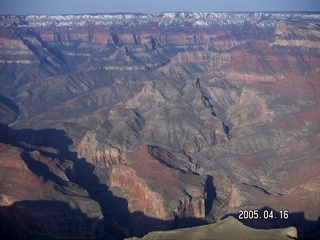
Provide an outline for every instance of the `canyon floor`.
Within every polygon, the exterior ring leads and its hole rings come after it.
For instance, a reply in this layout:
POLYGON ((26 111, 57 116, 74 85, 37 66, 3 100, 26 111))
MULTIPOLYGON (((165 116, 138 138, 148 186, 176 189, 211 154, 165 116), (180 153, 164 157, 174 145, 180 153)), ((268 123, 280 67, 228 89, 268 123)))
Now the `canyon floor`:
POLYGON ((248 234, 256 239, 278 238, 320 239, 320 15, 303 13, 163 13, 157 14, 65 15, 0 16, 0 238, 60 238, 120 239, 137 237, 145 239, 195 237, 222 239, 226 237, 233 239, 248 234), (259 216, 254 219, 253 210, 258 210, 259 216), (242 210, 249 214, 241 217, 242 210), (274 213, 265 217, 263 212, 274 213))

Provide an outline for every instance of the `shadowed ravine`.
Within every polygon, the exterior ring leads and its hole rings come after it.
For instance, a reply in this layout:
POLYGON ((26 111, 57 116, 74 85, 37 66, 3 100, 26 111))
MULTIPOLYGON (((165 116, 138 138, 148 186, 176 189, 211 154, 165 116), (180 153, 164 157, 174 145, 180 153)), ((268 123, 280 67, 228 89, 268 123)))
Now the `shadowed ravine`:
MULTIPOLYGON (((134 236, 141 237, 151 231, 162 230, 166 230, 201 225, 206 223, 204 219, 191 218, 175 219, 167 221, 146 216, 141 212, 129 212, 127 200, 113 195, 106 184, 101 184, 98 178, 94 173, 94 166, 82 159, 77 158, 77 154, 67 150, 72 142, 68 139, 63 131, 51 129, 38 131, 34 130, 14 130, 4 125, 1 125, 2 141, 3 143, 18 147, 23 149, 22 157, 27 164, 29 169, 38 177, 42 177, 44 182, 53 182, 57 189, 63 192, 66 183, 53 172, 49 170, 48 166, 30 157, 29 153, 37 149, 43 156, 62 161, 68 159, 74 163, 74 170, 65 171, 69 181, 80 186, 87 191, 92 199, 99 203, 101 209, 103 214, 103 219, 99 220, 105 225, 105 235, 101 236, 96 233, 99 238, 108 239, 120 239, 134 236), (48 148, 58 150, 58 155, 41 149, 48 148)), ((44 200, 42 201, 25 201, 17 202, 9 207, 1 207, 1 219, 2 223, 1 232, 2 236, 11 238, 46 237, 54 236, 54 231, 48 233, 46 230, 51 224, 63 225, 67 227, 68 229, 66 237, 81 236, 77 231, 82 231, 80 223, 75 223, 74 227, 81 228, 77 230, 68 228, 68 222, 54 222, 62 219, 58 218, 51 223, 51 211, 58 209, 64 212, 69 210, 61 210, 68 207, 68 204, 64 202, 44 200), (28 225, 29 219, 26 215, 32 210, 32 206, 36 207, 41 205, 42 216, 34 216, 33 221, 37 222, 36 226, 28 225), (34 235, 33 228, 38 228, 43 229, 43 232, 39 231, 38 235, 34 235)), ((70 218, 74 215, 90 225, 91 220, 78 209, 79 215, 75 210, 70 209, 70 218)), ((214 195, 208 198, 208 206, 212 205, 214 195)), ((213 186, 207 186, 212 190, 213 186)))
MULTIPOLYGON (((128 209, 128 200, 114 196, 106 184, 101 184, 94 172, 94 166, 82 159, 77 158, 76 154, 68 150, 71 142, 63 131, 51 129, 38 131, 34 130, 14 130, 1 124, 2 142, 23 149, 23 158, 32 172, 39 177, 42 177, 44 182, 53 182, 57 189, 63 193, 68 194, 64 189, 66 182, 62 181, 55 173, 50 171, 46 165, 30 157, 29 153, 37 149, 45 156, 63 161, 67 159, 72 161, 75 165, 73 170, 66 173, 70 182, 78 185, 87 191, 92 199, 98 202, 103 214, 103 219, 93 219, 82 213, 80 209, 73 209, 65 202, 49 200, 16 202, 8 207, 1 207, 1 236, 11 238, 23 238, 72 237, 81 236, 80 232, 84 231, 83 227, 96 226, 103 224, 105 228, 97 228, 94 238, 109 239, 121 239, 135 236, 142 237, 152 231, 167 230, 208 224, 204 219, 190 218, 176 218, 172 220, 163 220, 146 216, 141 212, 135 212, 131 213, 128 209), (40 149, 49 148, 58 150, 59 155, 40 149), (66 217, 59 216, 67 213, 72 219, 77 218, 71 223, 66 217), (58 231, 62 235, 54 235, 58 231), (36 215, 41 212, 40 216, 36 215)), ((287 220, 279 219, 280 213, 267 207, 259 210, 261 217, 264 210, 272 211, 278 219, 260 220, 241 220, 245 225, 257 229, 270 229, 285 228, 293 226, 297 228, 299 239, 309 239, 313 236, 317 236, 320 222, 310 221, 304 218, 304 213, 290 213, 287 220)), ((206 205, 206 214, 210 213, 215 197, 215 186, 206 183, 207 200, 206 205)), ((230 216, 238 220, 238 214, 229 214, 221 219, 230 216)), ((208 176, 208 182, 212 182, 212 176, 208 176)))

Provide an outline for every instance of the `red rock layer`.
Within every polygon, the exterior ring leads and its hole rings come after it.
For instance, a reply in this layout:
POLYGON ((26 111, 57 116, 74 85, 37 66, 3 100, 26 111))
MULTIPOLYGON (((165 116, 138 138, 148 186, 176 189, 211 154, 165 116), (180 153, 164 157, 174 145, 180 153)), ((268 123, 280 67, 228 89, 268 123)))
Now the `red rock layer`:
POLYGON ((174 214, 180 217, 186 217, 205 218, 205 203, 204 190, 196 185, 192 185, 193 183, 184 182, 181 178, 181 173, 177 170, 169 168, 163 165, 156 159, 149 154, 147 145, 145 145, 127 154, 127 157, 130 164, 126 165, 113 165, 111 172, 111 186, 125 189, 130 191, 133 195, 133 199, 129 199, 129 206, 131 207, 130 211, 141 211, 146 215, 162 219, 172 219, 174 214), (139 200, 137 204, 133 204, 135 200, 139 200), (188 191, 188 196, 183 192, 188 191))
POLYGON ((33 174, 29 169, 25 162, 21 158, 22 151, 18 148, 7 145, 0 144, 0 171, 1 193, 0 206, 7 206, 11 205, 15 202, 20 200, 29 199, 36 199, 43 194, 40 187, 42 183, 42 179, 33 174), (38 189, 37 193, 35 196, 34 191, 36 189, 38 189))

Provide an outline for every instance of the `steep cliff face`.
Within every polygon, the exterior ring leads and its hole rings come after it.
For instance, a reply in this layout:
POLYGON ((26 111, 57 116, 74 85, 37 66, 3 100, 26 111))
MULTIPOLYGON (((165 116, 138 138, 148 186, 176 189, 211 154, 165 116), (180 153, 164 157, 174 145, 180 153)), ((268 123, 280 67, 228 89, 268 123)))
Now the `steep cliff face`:
MULTIPOLYGON (((320 208, 318 184, 319 180, 320 88, 319 76, 320 56, 319 14, 244 13, 164 13, 159 14, 72 15, 60 16, 0 16, 0 109, 1 121, 15 129, 62 129, 73 141, 72 150, 77 152, 77 157, 68 152, 69 142, 62 147, 58 144, 47 144, 46 137, 36 138, 31 142, 24 139, 23 148, 29 147, 27 155, 55 174, 55 181, 79 183, 76 168, 83 171, 87 167, 93 173, 80 186, 90 191, 90 197, 98 200, 105 217, 106 230, 122 231, 122 237, 158 229, 150 227, 151 223, 161 225, 158 230, 182 226, 182 219, 217 220, 240 209, 261 209, 267 206, 277 211, 289 209, 292 224, 306 236, 315 235, 320 208), (44 151, 59 156, 59 162, 40 156, 44 151), (121 210, 107 208, 104 202, 108 202, 121 210), (296 212, 304 212, 306 219, 297 218, 296 212), (123 204, 117 204, 115 199, 125 199, 123 204), (306 228, 307 221, 315 222, 306 228), (34 148, 41 141, 40 148, 34 148)), ((19 190, 26 199, 48 199, 43 195, 28 194, 30 186, 26 184, 19 190)), ((10 208, 16 201, 16 194, 1 194, 2 203, 10 208)), ((36 176, 25 174, 20 179, 30 179, 42 189, 43 183, 36 176)), ((21 175, 16 171, 8 181, 8 191, 14 188, 13 181, 21 175)), ((4 162, 27 172, 23 162, 4 162)), ((9 143, 5 134, 1 142, 9 143)), ((3 152, 14 151, 6 146, 3 152)), ((65 141, 57 138, 54 142, 65 141)), ((74 198, 69 196, 67 202, 74 198)))
POLYGON ((142 211, 145 215, 167 220, 171 220, 175 217, 180 218, 192 217, 205 219, 205 200, 204 181, 201 177, 190 174, 183 173, 177 170, 169 168, 161 163, 149 153, 148 146, 143 146, 127 154, 129 165, 116 165, 112 167, 110 179, 110 186, 128 190, 132 193, 133 198, 129 199, 129 211, 142 211))
POLYGON ((90 133, 88 132, 85 137, 81 143, 78 153, 78 156, 86 158, 88 162, 102 169, 107 168, 115 164, 118 164, 122 162, 121 159, 122 159, 120 150, 116 148, 99 143, 95 138, 96 135, 94 133, 90 133))
POLYGON ((129 200, 128 207, 131 212, 138 211, 142 212, 148 216, 153 216, 161 219, 165 219, 166 215, 163 208, 163 202, 160 196, 156 193, 149 189, 149 187, 142 180, 137 177, 135 172, 132 168, 124 166, 114 166, 111 173, 110 186, 113 187, 118 187, 127 190, 131 192, 133 196, 129 200))

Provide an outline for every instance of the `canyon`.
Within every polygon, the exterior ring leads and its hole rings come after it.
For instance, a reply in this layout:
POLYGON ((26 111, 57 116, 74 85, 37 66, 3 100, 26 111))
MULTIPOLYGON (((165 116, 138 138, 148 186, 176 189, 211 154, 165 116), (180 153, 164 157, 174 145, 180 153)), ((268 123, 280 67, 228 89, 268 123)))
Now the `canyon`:
POLYGON ((282 234, 287 228, 301 239, 320 239, 320 35, 319 14, 303 13, 160 13, 152 14, 41 15, 17 16, 0 16, 0 224, 0 236, 14 238, 81 238, 120 239, 134 237, 148 239, 163 234, 155 231, 171 230, 182 237, 177 229, 195 227, 220 234, 219 226, 230 231, 252 231, 263 238, 266 229, 275 229, 269 233, 282 234), (284 210, 289 210, 289 219, 245 219, 239 224, 239 210, 258 210, 262 212, 266 208, 278 213, 284 210))

